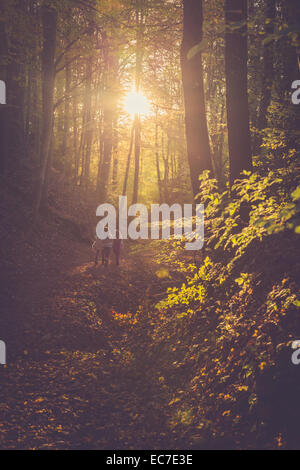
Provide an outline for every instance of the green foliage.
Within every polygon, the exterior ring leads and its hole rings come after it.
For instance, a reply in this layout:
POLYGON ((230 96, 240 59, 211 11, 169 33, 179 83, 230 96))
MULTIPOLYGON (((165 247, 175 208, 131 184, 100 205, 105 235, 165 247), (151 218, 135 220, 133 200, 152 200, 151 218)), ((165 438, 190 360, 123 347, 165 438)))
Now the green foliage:
POLYGON ((299 234, 300 207, 299 203, 300 195, 300 187, 286 195, 286 181, 289 176, 288 170, 283 169, 270 171, 265 177, 256 173, 244 172, 244 178, 237 180, 232 190, 235 197, 231 200, 229 189, 220 194, 217 190, 217 180, 209 179, 207 172, 202 176, 200 182, 200 191, 198 196, 205 205, 205 212, 208 223, 210 236, 208 243, 213 244, 215 249, 222 247, 226 250, 233 250, 234 254, 230 266, 244 253, 249 244, 255 240, 261 240, 266 236, 278 233, 287 230, 294 230, 299 234), (242 207, 249 209, 249 223, 245 224, 241 218, 242 207))
MULTIPOLYGON (((226 430, 239 436, 246 431, 248 442, 250 433, 265 434, 263 422, 273 418, 276 400, 270 402, 271 416, 265 410, 265 397, 258 385, 262 380, 267 389, 273 390, 274 383, 268 374, 274 368, 277 381, 285 381, 286 369, 281 370, 280 359, 284 353, 286 362, 290 360, 287 337, 289 331, 294 338, 298 319, 299 297, 296 286, 290 280, 287 272, 293 273, 294 246, 299 230, 299 212, 300 188, 297 184, 297 172, 288 167, 270 170, 267 174, 245 173, 232 189, 219 192, 217 181, 210 178, 207 171, 200 179, 200 190, 197 198, 205 204, 206 228, 205 255, 198 264, 185 257, 180 242, 166 243, 158 258, 170 275, 170 283, 176 283, 168 289, 165 297, 157 303, 151 315, 153 344, 149 345, 149 353, 155 361, 167 387, 174 390, 170 406, 172 413, 171 425, 179 432, 184 432, 184 426, 188 426, 193 439, 222 434, 226 430), (189 409, 189 423, 183 423, 181 417, 189 409), (291 245, 284 245, 286 239, 290 240, 291 245), (248 220, 244 215, 245 207, 248 220), (254 261, 249 265, 249 259, 254 261)), ((279 428, 274 427, 269 433, 274 439, 279 428)))
MULTIPOLYGON (((179 288, 176 287, 167 289, 168 295, 166 299, 158 303, 156 307, 158 310, 164 312, 176 306, 184 306, 188 307, 193 306, 198 306, 205 303, 206 297, 206 290, 203 282, 211 280, 211 275, 210 270, 212 266, 212 261, 207 257, 202 265, 193 276, 188 276, 186 282, 179 288)), ((194 313, 193 309, 189 308, 188 310, 177 315, 178 318, 194 313)))

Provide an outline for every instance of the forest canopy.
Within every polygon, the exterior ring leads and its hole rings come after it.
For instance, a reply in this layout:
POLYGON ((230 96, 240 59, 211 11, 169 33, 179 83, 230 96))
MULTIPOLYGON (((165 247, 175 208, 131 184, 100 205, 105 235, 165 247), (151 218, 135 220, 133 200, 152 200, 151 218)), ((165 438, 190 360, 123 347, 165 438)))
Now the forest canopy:
POLYGON ((292 104, 292 87, 299 75, 299 36, 297 19, 298 1, 185 1, 162 1, 156 0, 92 1, 66 0, 57 2, 13 0, 1 4, 1 78, 8 83, 8 107, 1 112, 7 114, 7 132, 3 131, 2 174, 16 172, 23 165, 31 165, 36 179, 33 209, 36 218, 39 208, 48 204, 48 187, 54 172, 82 191, 95 190, 99 203, 127 194, 133 202, 170 201, 191 198, 190 174, 192 183, 192 193, 196 195, 199 187, 198 178, 204 170, 209 170, 223 188, 240 176, 241 172, 256 167, 272 153, 268 168, 278 165, 274 146, 289 150, 296 147, 299 114, 292 104))

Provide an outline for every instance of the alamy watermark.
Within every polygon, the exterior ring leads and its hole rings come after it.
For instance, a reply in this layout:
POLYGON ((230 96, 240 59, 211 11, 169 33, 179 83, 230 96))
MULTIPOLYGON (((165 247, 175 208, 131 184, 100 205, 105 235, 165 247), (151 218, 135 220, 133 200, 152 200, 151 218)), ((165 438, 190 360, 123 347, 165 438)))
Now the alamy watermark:
POLYGON ((0 365, 6 365, 6 346, 5 342, 0 340, 0 365))
POLYGON ((111 204, 103 204, 98 207, 96 213, 97 217, 101 217, 100 221, 97 225, 96 232, 98 239, 102 240, 111 239, 116 239, 117 229, 119 233, 119 238, 136 240, 140 239, 147 240, 169 239, 172 231, 174 239, 182 239, 186 240, 185 249, 192 251, 203 249, 204 241, 204 204, 197 204, 195 207, 195 216, 193 213, 193 204, 184 204, 183 209, 180 204, 174 204, 170 206, 166 204, 152 204, 149 215, 147 207, 143 204, 134 204, 127 208, 127 196, 120 196, 118 210, 111 204), (160 237, 160 230, 162 233, 160 237))
POLYGON ((292 103, 295 105, 299 105, 300 103, 300 80, 295 80, 292 84, 291 88, 294 90, 297 90, 292 93, 292 103))
POLYGON ((0 103, 1 105, 5 105, 6 103, 6 85, 4 81, 0 80, 0 103))
POLYGON ((291 359, 293 364, 296 365, 300 365, 300 340, 297 340, 292 343, 292 348, 294 351, 291 359))

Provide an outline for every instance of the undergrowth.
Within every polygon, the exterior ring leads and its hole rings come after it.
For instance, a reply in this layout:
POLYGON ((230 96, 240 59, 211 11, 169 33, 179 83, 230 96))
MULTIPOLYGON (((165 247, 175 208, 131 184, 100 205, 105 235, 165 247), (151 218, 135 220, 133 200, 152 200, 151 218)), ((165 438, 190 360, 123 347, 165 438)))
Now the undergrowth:
POLYGON ((151 305, 145 301, 136 315, 122 318, 123 326, 128 329, 131 353, 130 368, 143 370, 154 383, 162 384, 169 394, 169 425, 181 445, 198 448, 300 448, 300 441, 297 427, 300 420, 298 401, 300 391, 299 370, 291 361, 293 341, 300 338, 299 279, 300 186, 297 187, 297 176, 288 168, 272 170, 266 175, 245 173, 232 190, 219 193, 217 181, 204 174, 200 182, 199 199, 205 204, 206 222, 205 246, 198 259, 188 259, 180 242, 162 243, 157 260, 163 267, 157 276, 170 279, 170 285, 164 298, 151 305), (247 221, 243 215, 246 206, 247 221))

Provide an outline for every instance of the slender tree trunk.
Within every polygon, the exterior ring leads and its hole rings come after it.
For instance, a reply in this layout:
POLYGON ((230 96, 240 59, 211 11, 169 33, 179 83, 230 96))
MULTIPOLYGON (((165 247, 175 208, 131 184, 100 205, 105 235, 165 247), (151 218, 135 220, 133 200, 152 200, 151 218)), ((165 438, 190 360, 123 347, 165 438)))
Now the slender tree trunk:
POLYGON ((28 110, 28 125, 27 144, 29 148, 29 151, 34 162, 37 166, 39 164, 40 150, 40 100, 41 96, 40 89, 41 84, 40 65, 40 56, 38 51, 40 38, 38 33, 39 17, 38 7, 36 0, 30 0, 30 10, 31 20, 35 27, 36 34, 33 40, 33 49, 31 54, 30 75, 29 81, 32 81, 31 89, 30 110, 28 110))
POLYGON ((118 174, 119 164, 118 145, 119 145, 118 138, 118 119, 116 118, 114 123, 113 130, 113 165, 112 182, 112 186, 114 191, 116 191, 118 186, 118 174))
POLYGON ((215 112, 220 118, 220 123, 217 129, 217 133, 211 137, 213 150, 212 155, 214 166, 215 174, 219 184, 220 189, 223 189, 226 185, 225 177, 224 173, 223 164, 223 153, 224 137, 224 133, 222 129, 222 123, 224 123, 225 113, 225 102, 223 101, 221 105, 221 109, 217 108, 216 107, 215 112))
POLYGON ((83 119, 81 139, 80 149, 81 159, 81 165, 80 186, 87 189, 88 185, 90 164, 91 140, 92 135, 91 122, 92 110, 91 112, 92 101, 91 97, 92 89, 92 59, 93 58, 89 57, 86 62, 86 78, 85 93, 84 102, 83 119))
POLYGON ((199 177, 204 170, 208 170, 212 172, 212 165, 207 124, 203 77, 202 54, 194 49, 201 44, 203 37, 203 11, 202 0, 184 0, 184 25, 181 55, 181 61, 185 107, 185 115, 187 146, 188 159, 190 168, 192 187, 194 195, 198 194, 199 184, 199 177))
POLYGON ((87 67, 87 109, 86 120, 87 118, 86 127, 86 150, 84 164, 84 186, 86 190, 88 189, 90 174, 90 168, 91 152, 93 136, 92 110, 92 58, 89 57, 87 67))
MULTIPOLYGON (((273 79, 274 73, 274 42, 272 41, 264 45, 263 56, 263 69, 262 92, 259 108, 258 121, 257 125, 259 132, 267 127, 267 111, 270 104, 272 92, 273 79)), ((265 16, 268 21, 265 26, 265 32, 266 36, 270 35, 274 33, 274 24, 276 13, 276 0, 266 0, 265 16)), ((261 137, 259 137, 256 148, 260 147, 261 141, 261 137)))
POLYGON ((169 140, 168 142, 166 155, 165 152, 164 134, 162 132, 161 141, 162 157, 164 164, 164 171, 163 186, 164 202, 168 202, 168 190, 169 170, 169 140))
MULTIPOLYGON (((81 132, 79 150, 79 163, 80 171, 81 171, 80 175, 78 174, 79 181, 81 187, 83 184, 84 173, 85 159, 85 147, 86 137, 87 115, 87 105, 88 101, 87 92, 87 82, 86 80, 85 91, 83 108, 82 117, 82 121, 81 132)), ((79 172, 79 167, 78 170, 79 172)))
POLYGON ((133 193, 132 204, 136 204, 138 200, 139 182, 140 161, 141 139, 141 127, 140 116, 136 114, 135 117, 135 121, 134 125, 135 129, 135 165, 134 178, 133 193))
POLYGON ((78 101, 76 92, 75 91, 73 98, 73 103, 72 101, 73 109, 73 130, 74 128, 73 135, 73 142, 74 164, 74 180, 77 184, 77 182, 79 171, 79 161, 78 140, 78 120, 77 116, 78 106, 78 101))
MULTIPOLYGON (((0 104, 0 165, 0 176, 6 176, 7 171, 8 167, 8 121, 9 113, 7 104, 0 104)), ((6 77, 6 66, 4 65, 6 61, 8 52, 7 36, 4 22, 0 20, 0 57, 4 59, 0 63, 0 79, 5 81, 6 77)), ((4 4, 0 4, 0 14, 3 19, 4 16, 5 8, 4 4)))
MULTIPOLYGON (((136 0, 136 26, 137 30, 136 47, 136 71, 135 84, 137 94, 140 90, 141 78, 143 63, 143 36, 145 27, 144 23, 145 19, 145 12, 147 0, 136 0)), ((138 200, 139 184, 140 163, 141 143, 141 119, 139 114, 135 114, 135 169, 134 174, 133 193, 132 204, 136 204, 138 200)))
POLYGON ((122 195, 125 196, 126 196, 127 192, 127 188, 129 176, 130 167, 131 159, 133 148, 134 139, 135 127, 134 122, 131 130, 130 145, 128 153, 126 167, 124 181, 122 195))
POLYGON ((300 79, 300 33, 299 29, 300 19, 300 4, 299 0, 289 0, 283 3, 283 22, 288 29, 293 31, 292 35, 290 34, 284 42, 283 55, 283 75, 282 84, 283 88, 282 93, 282 98, 286 105, 288 111, 290 123, 288 127, 293 131, 286 134, 286 142, 287 148, 298 149, 300 144, 299 134, 300 124, 300 116, 299 107, 292 104, 290 96, 291 92, 291 83, 300 79))
POLYGON ((34 160, 38 165, 41 162, 39 161, 40 155, 40 104, 39 81, 39 73, 36 66, 33 75, 34 79, 33 84, 33 89, 32 93, 33 97, 32 106, 32 135, 33 133, 32 140, 34 160))
POLYGON ((22 22, 26 12, 26 6, 24 0, 17 0, 15 5, 16 9, 16 14, 13 25, 13 29, 10 34, 9 51, 10 59, 7 68, 7 81, 9 109, 9 163, 12 170, 18 165, 24 155, 24 148, 25 140, 24 136, 25 118, 25 97, 26 77, 22 54, 23 54, 23 43, 18 29, 22 27, 22 22))
POLYGON ((34 220, 37 219, 42 200, 43 187, 45 182, 46 173, 48 166, 48 160, 52 133, 53 119, 54 92, 55 76, 55 60, 57 23, 58 15, 56 9, 50 6, 45 2, 42 7, 43 37, 42 66, 42 98, 43 102, 42 107, 42 131, 41 154, 41 168, 36 190, 33 211, 34 220))
POLYGON ((116 68, 116 51, 109 42, 105 33, 104 38, 104 61, 106 69, 104 73, 106 85, 104 94, 103 117, 103 159, 100 172, 101 182, 99 186, 99 199, 101 203, 105 203, 107 198, 108 193, 110 172, 112 159, 113 141, 113 122, 115 117, 116 103, 116 92, 115 88, 117 71, 116 68))
POLYGON ((162 187, 160 169, 159 158, 159 154, 158 135, 158 119, 157 110, 156 113, 155 132, 155 139, 156 159, 156 163, 157 177, 159 196, 159 200, 160 204, 163 202, 162 187))
MULTIPOLYGON (((34 130, 33 123, 34 125, 35 99, 35 88, 37 85, 35 77, 35 73, 37 66, 38 57, 37 46, 37 39, 38 38, 34 37, 33 42, 33 49, 29 62, 27 70, 27 78, 26 101, 26 107, 25 128, 26 150, 28 156, 32 156, 32 150, 31 145, 33 142, 32 136, 34 135, 34 130)), ((36 14, 35 9, 34 0, 30 0, 27 2, 28 14, 31 22, 35 24, 36 18, 36 14)))
POLYGON ((99 156, 98 165, 97 178, 96 193, 98 194, 100 193, 101 181, 101 171, 103 163, 103 155, 104 151, 103 146, 103 114, 102 110, 100 115, 99 132, 99 156))
POLYGON ((65 79, 65 91, 64 114, 64 118, 63 141, 63 147, 62 154, 64 161, 64 172, 66 177, 71 177, 72 160, 71 159, 69 149, 70 151, 70 98, 71 76, 71 72, 70 65, 68 62, 68 55, 66 56, 65 79))
POLYGON ((299 29, 300 15, 300 2, 297 0, 281 0, 282 16, 282 21, 286 28, 293 29, 294 43, 292 44, 290 35, 285 38, 281 41, 282 47, 281 55, 282 54, 281 59, 283 63, 283 67, 281 83, 281 88, 282 94, 281 99, 287 98, 290 102, 290 88, 293 81, 300 78, 300 49, 294 46, 294 44, 299 43, 300 37, 299 29))
POLYGON ((26 108, 25 127, 26 149, 27 153, 29 151, 29 147, 30 127, 31 118, 32 106, 32 83, 33 73, 31 63, 28 68, 27 75, 27 79, 26 100, 26 108))
POLYGON ((47 163, 47 167, 45 175, 45 179, 42 192, 42 203, 45 207, 47 205, 49 190, 50 183, 51 177, 52 167, 54 148, 55 139, 54 132, 54 122, 52 122, 52 127, 50 143, 49 149, 49 153, 47 163))
POLYGON ((248 91, 247 84, 247 61, 248 57, 247 36, 247 0, 225 0, 226 35, 225 36, 225 58, 226 80, 227 117, 228 127, 228 137, 230 168, 230 184, 233 185, 234 181, 240 177, 242 170, 252 170, 251 141, 250 137, 249 120, 248 91))
POLYGON ((99 190, 99 198, 102 204, 106 201, 108 192, 109 178, 111 165, 112 155, 112 139, 113 141, 112 123, 113 115, 112 110, 107 107, 104 111, 104 121, 103 144, 103 159, 101 167, 100 175, 101 179, 101 184, 99 190))

